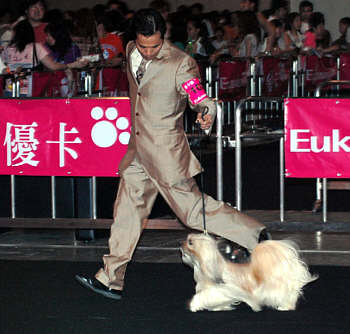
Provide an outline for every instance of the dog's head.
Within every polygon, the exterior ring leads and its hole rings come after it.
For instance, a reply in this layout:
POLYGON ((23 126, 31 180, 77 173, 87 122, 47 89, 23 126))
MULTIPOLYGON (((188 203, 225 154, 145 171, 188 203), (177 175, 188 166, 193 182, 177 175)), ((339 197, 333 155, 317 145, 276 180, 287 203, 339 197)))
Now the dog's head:
POLYGON ((210 236, 206 234, 189 234, 186 239, 183 243, 181 248, 182 258, 183 262, 190 266, 194 268, 195 272, 199 273, 203 276, 212 281, 217 283, 222 281, 222 267, 225 261, 222 257, 217 248, 216 240, 210 236))

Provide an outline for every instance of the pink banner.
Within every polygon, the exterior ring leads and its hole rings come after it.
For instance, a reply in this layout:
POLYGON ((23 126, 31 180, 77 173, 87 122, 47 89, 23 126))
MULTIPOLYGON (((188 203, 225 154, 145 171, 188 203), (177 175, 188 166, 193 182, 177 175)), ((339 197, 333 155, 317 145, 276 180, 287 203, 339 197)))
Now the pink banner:
POLYGON ((89 176, 118 176, 118 165, 127 150, 127 146, 130 136, 130 107, 129 98, 89 98, 87 99, 0 99, 1 109, 0 136, 0 174, 17 175, 89 176))
POLYGON ((325 81, 334 80, 336 79, 337 68, 336 63, 336 57, 324 57, 320 58, 315 55, 310 56, 303 56, 301 59, 301 66, 305 74, 304 83, 306 92, 307 91, 315 90, 319 84, 325 81))
POLYGON ((264 57, 261 59, 262 79, 262 96, 268 96, 272 97, 281 96, 287 96, 288 92, 288 85, 290 77, 291 67, 291 61, 288 59, 283 59, 271 57, 264 57))
POLYGON ((349 117, 350 103, 350 99, 336 99, 285 99, 285 171, 287 177, 313 178, 319 177, 322 178, 350 178, 350 121, 349 117))
POLYGON ((247 93, 246 94, 247 87, 249 68, 249 62, 246 60, 236 60, 238 61, 221 62, 219 65, 219 98, 222 100, 238 100, 242 98, 246 97, 247 93))

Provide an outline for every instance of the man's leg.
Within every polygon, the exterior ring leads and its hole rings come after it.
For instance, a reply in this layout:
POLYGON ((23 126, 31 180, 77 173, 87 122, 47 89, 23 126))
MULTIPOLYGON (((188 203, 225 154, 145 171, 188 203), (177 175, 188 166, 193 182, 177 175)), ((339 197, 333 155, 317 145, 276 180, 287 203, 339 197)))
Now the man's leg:
POLYGON ((95 277, 106 286, 113 289, 119 290, 123 290, 125 272, 127 264, 131 259, 143 229, 143 221, 149 216, 158 192, 156 188, 144 171, 141 165, 135 160, 122 174, 114 207, 114 222, 111 227, 111 232, 109 240, 109 254, 103 257, 104 264, 104 268, 100 269, 95 277))
MULTIPOLYGON (((266 227, 256 220, 240 212, 224 202, 215 200, 204 193, 205 199, 205 213, 207 232, 223 237, 236 243, 250 250, 254 248, 258 242, 260 232, 266 227)), ((160 192, 179 219, 186 225, 194 229, 203 231, 202 199, 202 195, 194 179, 184 180, 173 186, 167 186, 157 185, 160 192)))

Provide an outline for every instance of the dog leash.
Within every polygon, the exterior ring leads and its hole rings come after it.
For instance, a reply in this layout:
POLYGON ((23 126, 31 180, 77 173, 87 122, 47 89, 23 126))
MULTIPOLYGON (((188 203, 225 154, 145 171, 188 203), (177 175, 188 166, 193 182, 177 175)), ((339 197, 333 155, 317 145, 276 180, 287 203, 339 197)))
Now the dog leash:
MULTIPOLYGON (((202 153, 201 144, 202 140, 201 135, 201 129, 200 124, 201 123, 197 122, 198 127, 200 131, 199 132, 199 160, 201 167, 201 174, 200 178, 201 188, 202 208, 203 226, 203 231, 206 236, 208 234, 206 226, 205 204, 204 191, 204 170, 202 164, 202 153)), ((204 116, 208 113, 209 109, 208 107, 205 107, 202 112, 201 115, 202 120, 204 120, 204 116)))

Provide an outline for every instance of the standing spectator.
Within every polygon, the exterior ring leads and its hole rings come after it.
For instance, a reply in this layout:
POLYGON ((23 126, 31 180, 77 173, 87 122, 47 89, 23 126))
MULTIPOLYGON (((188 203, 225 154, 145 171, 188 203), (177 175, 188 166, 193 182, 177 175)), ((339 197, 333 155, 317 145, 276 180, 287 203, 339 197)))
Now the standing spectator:
POLYGON ((224 29, 221 27, 217 27, 215 31, 215 39, 211 42, 214 47, 216 51, 218 51, 222 54, 228 53, 228 43, 224 38, 224 29))
POLYGON ((299 6, 299 11, 301 18, 301 28, 300 30, 302 34, 305 34, 310 28, 309 21, 310 17, 313 12, 313 4, 309 1, 302 1, 299 6))
POLYGON ((107 10, 114 10, 118 11, 125 17, 127 13, 129 10, 127 5, 124 1, 114 0, 110 0, 107 2, 106 9, 107 10))
POLYGON ((260 27, 260 33, 259 40, 261 40, 265 34, 266 34, 268 38, 268 42, 266 48, 267 51, 271 50, 273 41, 274 29, 273 25, 270 23, 262 13, 258 11, 259 0, 241 0, 240 5, 241 10, 245 12, 253 12, 255 15, 260 27))
POLYGON ((188 34, 187 44, 185 49, 188 54, 199 60, 200 59, 206 58, 215 50, 211 44, 208 39, 206 30, 200 19, 197 17, 191 17, 187 22, 187 36, 188 34))
POLYGON ((251 11, 244 11, 246 12, 241 12, 238 16, 239 42, 240 41, 238 48, 238 57, 255 57, 258 53, 258 47, 260 40, 260 32, 259 23, 255 14, 251 11))
POLYGON ((305 33, 305 38, 303 44, 303 49, 304 51, 315 50, 319 47, 319 48, 323 48, 324 44, 321 46, 321 42, 325 35, 325 21, 324 16, 322 13, 318 12, 314 12, 310 17, 309 22, 310 29, 305 33))
POLYGON ((348 51, 350 48, 350 44, 347 37, 347 33, 350 26, 350 17, 344 17, 340 19, 339 24, 339 29, 340 37, 332 43, 332 51, 348 51))
POLYGON ((47 24, 43 20, 45 15, 46 9, 46 5, 44 0, 24 0, 23 5, 23 9, 27 19, 33 28, 35 36, 35 42, 44 44, 46 41, 46 37, 45 28, 47 24))
POLYGON ((284 33, 284 27, 283 22, 277 19, 274 19, 270 21, 272 25, 273 23, 274 29, 274 33, 272 46, 271 50, 267 51, 266 48, 268 42, 267 37, 264 40, 260 48, 260 51, 268 55, 278 56, 283 54, 286 50, 285 42, 283 37, 284 33))
POLYGON ((73 23, 72 40, 79 48, 82 56, 89 55, 91 51, 97 47, 98 43, 96 27, 95 19, 94 14, 92 10, 88 8, 82 8, 75 12, 75 20, 73 23))
POLYGON ((210 63, 212 64, 216 62, 217 60, 223 56, 229 56, 229 45, 228 41, 224 39, 224 29, 220 26, 216 28, 215 32, 216 38, 211 42, 213 46, 215 49, 214 53, 210 56, 210 63))
POLYGON ((300 31, 301 25, 301 18, 299 13, 295 12, 291 13, 287 16, 286 24, 286 28, 284 33, 283 36, 285 43, 286 51, 290 51, 297 50, 301 49, 303 44, 303 33, 302 35, 300 31))
POLYGON ((269 17, 268 16, 268 21, 271 21, 275 19, 282 21, 283 24, 288 14, 289 5, 288 1, 284 0, 279 0, 275 1, 273 0, 272 3, 272 4, 269 17))
POLYGON ((96 26, 98 39, 105 65, 112 66, 117 66, 121 64, 123 60, 125 55, 125 51, 122 40, 120 28, 124 21, 124 17, 117 11, 111 10, 113 11, 108 11, 101 17, 97 19, 96 26))

